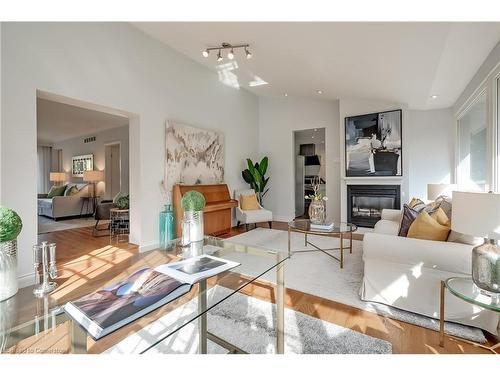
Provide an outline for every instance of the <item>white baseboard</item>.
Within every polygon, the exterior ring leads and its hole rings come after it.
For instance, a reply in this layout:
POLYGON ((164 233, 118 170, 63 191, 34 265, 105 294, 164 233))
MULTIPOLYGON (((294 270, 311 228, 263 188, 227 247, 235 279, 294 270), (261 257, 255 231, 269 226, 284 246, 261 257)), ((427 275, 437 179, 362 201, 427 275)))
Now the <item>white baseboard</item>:
POLYGON ((18 277, 18 282, 19 288, 21 288, 33 285, 35 284, 35 273, 33 272, 31 273, 19 276, 18 277))
POLYGON ((144 252, 152 250, 160 248, 159 247, 159 243, 157 242, 156 242, 148 244, 139 246, 139 252, 144 252))
POLYGON ((274 221, 287 222, 293 221, 294 218, 289 216, 279 216, 273 215, 273 219, 274 221))

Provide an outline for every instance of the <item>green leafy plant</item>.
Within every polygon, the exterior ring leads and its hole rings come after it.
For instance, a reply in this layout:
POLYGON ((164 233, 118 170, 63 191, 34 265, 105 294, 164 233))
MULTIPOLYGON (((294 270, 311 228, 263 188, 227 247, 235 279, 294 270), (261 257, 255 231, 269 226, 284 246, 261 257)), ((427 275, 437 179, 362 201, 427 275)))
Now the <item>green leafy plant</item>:
POLYGON ((4 207, 0 207, 0 243, 3 242, 15 240, 21 231, 22 229, 22 221, 18 214, 14 211, 8 208, 4 207))
POLYGON ((183 196, 181 200, 181 205, 184 211, 202 211, 204 208, 206 203, 205 198, 202 193, 193 190, 186 192, 183 196))
POLYGON ((122 209, 129 209, 130 204, 130 200, 129 195, 125 195, 127 196, 121 196, 117 199, 115 204, 117 208, 122 209))
POLYGON ((268 157, 266 156, 260 162, 253 163, 251 159, 247 159, 247 169, 242 171, 242 177, 250 186, 256 193, 259 203, 262 205, 263 198, 269 190, 269 188, 265 189, 270 178, 265 176, 268 168, 268 157))

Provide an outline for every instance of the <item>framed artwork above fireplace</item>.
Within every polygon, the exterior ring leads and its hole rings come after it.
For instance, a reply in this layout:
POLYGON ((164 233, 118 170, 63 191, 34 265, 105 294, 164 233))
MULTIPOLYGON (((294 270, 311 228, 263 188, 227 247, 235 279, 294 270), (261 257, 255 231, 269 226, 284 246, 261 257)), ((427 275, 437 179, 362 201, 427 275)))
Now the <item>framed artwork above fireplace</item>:
POLYGON ((402 110, 389 111, 355 116, 345 118, 345 157, 346 177, 397 176, 402 176, 402 110))

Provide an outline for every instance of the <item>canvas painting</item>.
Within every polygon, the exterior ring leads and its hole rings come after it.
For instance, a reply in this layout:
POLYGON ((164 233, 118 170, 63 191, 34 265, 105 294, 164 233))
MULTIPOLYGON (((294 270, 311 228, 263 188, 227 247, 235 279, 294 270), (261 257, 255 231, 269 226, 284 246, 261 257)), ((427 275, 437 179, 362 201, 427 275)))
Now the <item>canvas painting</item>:
POLYGON ((171 192, 173 185, 178 183, 187 184, 209 184, 220 183, 224 181, 224 142, 223 135, 218 132, 194 127, 177 123, 168 122, 166 130, 166 187, 168 192, 171 192))
POLYGON ((378 176, 402 176, 402 110, 391 111, 350 117, 345 118, 345 155, 346 177, 352 177, 357 176, 361 177, 378 176))
POLYGON ((87 155, 81 155, 73 157, 72 158, 72 176, 75 177, 83 177, 85 171, 90 171, 94 169, 93 154, 89 154, 87 155))

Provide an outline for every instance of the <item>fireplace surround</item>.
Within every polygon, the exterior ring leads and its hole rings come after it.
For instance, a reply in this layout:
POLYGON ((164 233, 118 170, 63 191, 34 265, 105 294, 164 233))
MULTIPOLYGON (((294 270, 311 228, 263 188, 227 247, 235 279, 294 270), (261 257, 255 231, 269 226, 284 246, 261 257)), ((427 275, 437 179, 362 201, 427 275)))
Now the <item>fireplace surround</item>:
POLYGON ((380 220, 382 209, 400 209, 401 205, 400 198, 401 185, 347 185, 347 214, 348 222, 361 227, 373 228, 376 222, 380 220))

